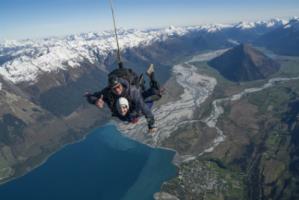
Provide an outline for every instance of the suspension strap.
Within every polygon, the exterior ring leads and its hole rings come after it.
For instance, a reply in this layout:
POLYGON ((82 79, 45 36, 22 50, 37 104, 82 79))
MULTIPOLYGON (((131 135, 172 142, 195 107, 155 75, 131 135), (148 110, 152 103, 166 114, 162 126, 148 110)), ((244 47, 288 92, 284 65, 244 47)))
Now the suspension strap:
POLYGON ((117 30, 115 17, 113 4, 112 1, 113 0, 109 0, 111 10, 112 14, 114 29, 115 36, 117 47, 117 59, 119 67, 119 68, 123 68, 123 65, 121 60, 120 49, 118 39, 117 30))

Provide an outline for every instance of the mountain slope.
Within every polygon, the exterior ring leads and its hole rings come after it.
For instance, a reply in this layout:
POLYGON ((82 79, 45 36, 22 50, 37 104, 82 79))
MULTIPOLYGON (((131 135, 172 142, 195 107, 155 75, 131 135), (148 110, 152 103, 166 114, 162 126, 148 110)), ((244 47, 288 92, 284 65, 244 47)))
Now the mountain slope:
POLYGON ((240 82, 241 81, 249 81, 267 78, 272 74, 278 71, 279 67, 279 64, 267 57, 261 52, 255 49, 251 46, 247 44, 242 44, 237 46, 221 55, 219 57, 215 58, 207 63, 217 70, 226 78, 232 81, 240 82))
POLYGON ((265 34, 258 39, 257 38, 256 44, 264 46, 279 54, 287 55, 292 56, 299 56, 299 18, 294 18, 282 27, 274 30, 265 34))
POLYGON ((91 107, 85 109, 76 107, 76 110, 66 117, 58 116, 50 110, 45 109, 38 102, 34 102, 28 93, 25 92, 8 80, 5 79, 0 76, 1 85, 0 96, 0 163, 0 182, 5 181, 12 177, 16 177, 21 175, 40 164, 48 155, 60 148, 67 143, 73 142, 83 137, 89 128, 94 126, 107 118, 103 112, 99 112, 91 107))

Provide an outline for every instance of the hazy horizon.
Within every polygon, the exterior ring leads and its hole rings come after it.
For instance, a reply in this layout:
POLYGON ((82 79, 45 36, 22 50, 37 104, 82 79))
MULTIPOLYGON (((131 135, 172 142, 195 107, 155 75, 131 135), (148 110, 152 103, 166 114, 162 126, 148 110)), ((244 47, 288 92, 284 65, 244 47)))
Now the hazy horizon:
MULTIPOLYGON (((261 1, 257 0, 253 0, 249 2, 242 2, 235 0, 229 0, 224 2, 220 0, 212 0, 208 2, 196 0, 186 0, 183 2, 179 0, 114 0, 115 9, 117 21, 117 26, 126 29, 135 28, 139 29, 167 27, 171 25, 178 26, 186 26, 221 23, 224 24, 236 23, 240 21, 248 21, 265 20, 273 18, 287 19, 299 14, 299 1, 293 0, 267 0, 261 1)), ((0 40, 27 39, 45 38, 55 36, 59 37, 74 34, 92 32, 99 32, 107 30, 112 30, 112 21, 110 8, 107 0, 14 0, 1 0, 0 15, 0 26, 3 27, 0 32, 0 40)))

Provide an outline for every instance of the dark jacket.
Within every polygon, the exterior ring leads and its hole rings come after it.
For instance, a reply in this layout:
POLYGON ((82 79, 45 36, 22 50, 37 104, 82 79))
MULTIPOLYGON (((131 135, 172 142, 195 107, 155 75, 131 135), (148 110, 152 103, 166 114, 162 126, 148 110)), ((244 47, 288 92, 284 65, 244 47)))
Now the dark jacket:
POLYGON ((94 104, 95 104, 98 99, 103 95, 103 99, 110 109, 112 113, 112 116, 115 116, 124 121, 129 121, 134 117, 132 116, 137 117, 141 115, 144 115, 148 123, 148 128, 153 128, 155 123, 154 116, 151 111, 150 109, 145 103, 141 94, 141 93, 140 89, 133 85, 130 85, 129 82, 123 79, 119 78, 119 82, 123 85, 124 89, 123 93, 119 96, 118 96, 111 91, 111 88, 107 87, 100 91, 93 94, 87 95, 87 99, 89 103, 94 104), (130 104, 130 109, 127 117, 121 117, 118 112, 116 103, 118 98, 121 98, 119 97, 123 97, 127 98, 130 104))

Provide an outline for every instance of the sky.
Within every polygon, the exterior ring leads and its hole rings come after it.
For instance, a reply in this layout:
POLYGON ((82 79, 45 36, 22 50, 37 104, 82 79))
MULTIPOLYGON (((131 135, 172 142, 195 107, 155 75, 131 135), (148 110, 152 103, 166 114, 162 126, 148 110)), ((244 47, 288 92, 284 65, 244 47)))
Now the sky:
MULTIPOLYGON (((166 27, 171 25, 178 26, 198 25, 212 23, 231 23, 241 21, 250 21, 274 18, 282 18, 286 19, 290 17, 299 15, 299 0, 113 0, 116 16, 117 26, 124 28, 153 28, 166 27)), ((106 30, 111 30, 113 27, 109 4, 109 0, 0 0, 0 40, 11 39, 41 38, 52 36, 61 36, 86 32, 96 32, 106 30)))

